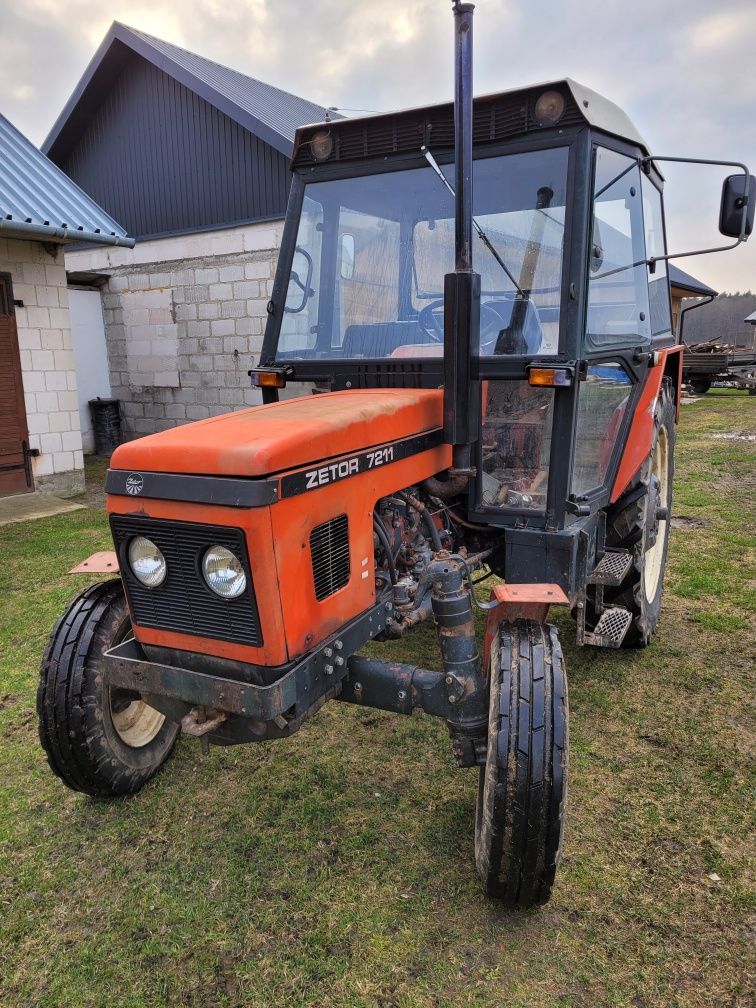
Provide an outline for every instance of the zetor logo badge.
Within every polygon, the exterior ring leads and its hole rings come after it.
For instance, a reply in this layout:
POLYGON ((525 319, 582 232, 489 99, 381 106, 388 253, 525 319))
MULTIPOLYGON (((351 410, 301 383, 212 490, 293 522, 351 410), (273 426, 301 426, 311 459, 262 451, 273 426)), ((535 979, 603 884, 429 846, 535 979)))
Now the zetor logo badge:
POLYGON ((135 473, 131 473, 127 476, 125 486, 127 494, 134 496, 134 495, 138 495, 143 491, 144 485, 144 480, 141 474, 135 473))

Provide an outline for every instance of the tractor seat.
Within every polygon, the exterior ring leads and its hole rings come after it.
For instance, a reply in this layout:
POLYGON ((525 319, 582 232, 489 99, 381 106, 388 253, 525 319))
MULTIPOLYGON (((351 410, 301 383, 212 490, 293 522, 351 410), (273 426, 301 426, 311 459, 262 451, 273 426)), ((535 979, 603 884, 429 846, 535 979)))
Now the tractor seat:
POLYGON ((391 356, 397 348, 411 344, 427 344, 433 342, 425 331, 414 320, 365 324, 356 324, 348 326, 345 332, 342 349, 344 358, 385 358, 391 356))

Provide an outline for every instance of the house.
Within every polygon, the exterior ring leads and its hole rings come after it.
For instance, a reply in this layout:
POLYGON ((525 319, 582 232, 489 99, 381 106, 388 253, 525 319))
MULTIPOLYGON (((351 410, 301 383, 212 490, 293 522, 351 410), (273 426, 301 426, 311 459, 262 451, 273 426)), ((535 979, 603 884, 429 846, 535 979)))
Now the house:
POLYGON ((84 481, 80 414, 63 249, 70 243, 85 241, 95 248, 128 248, 133 245, 123 228, 26 139, 7 119, 0 115, 0 497, 39 489, 65 496, 83 491, 84 481))
POLYGON ((136 436, 259 401, 258 392, 250 388, 247 372, 259 354, 289 189, 288 163, 297 126, 329 118, 327 109, 117 22, 113 24, 42 147, 49 157, 114 215, 139 240, 135 249, 89 247, 67 252, 66 263, 76 312, 85 315, 81 339, 92 342, 97 325, 104 325, 111 384, 100 393, 121 399, 125 436, 136 436), (101 296, 104 320, 98 323, 97 305, 101 296))
POLYGON ((710 341, 729 346, 735 349, 756 349, 756 295, 749 292, 741 293, 719 293, 670 263, 670 281, 675 329, 687 345, 710 341))
POLYGON ((716 297, 718 292, 711 288, 703 282, 698 280, 669 261, 668 266, 672 307, 672 317, 673 331, 679 335, 680 331, 681 313, 684 309, 683 300, 691 298, 703 298, 710 300, 716 297))

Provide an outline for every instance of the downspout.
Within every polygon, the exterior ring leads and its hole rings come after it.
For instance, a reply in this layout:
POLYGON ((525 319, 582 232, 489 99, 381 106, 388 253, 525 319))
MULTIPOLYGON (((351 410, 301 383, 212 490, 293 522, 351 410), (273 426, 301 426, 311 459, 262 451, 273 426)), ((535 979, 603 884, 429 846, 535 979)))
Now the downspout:
POLYGON ((683 335, 685 316, 688 312, 696 309, 712 302, 718 295, 715 294, 707 295, 701 300, 680 310, 679 337, 678 343, 682 344, 684 342, 683 335))

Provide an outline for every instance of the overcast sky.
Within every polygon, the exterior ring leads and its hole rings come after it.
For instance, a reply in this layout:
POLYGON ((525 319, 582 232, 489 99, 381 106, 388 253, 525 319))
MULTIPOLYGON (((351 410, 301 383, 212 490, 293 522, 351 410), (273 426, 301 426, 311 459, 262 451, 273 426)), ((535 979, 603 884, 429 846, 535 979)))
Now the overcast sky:
MULTIPOLYGON (((452 91, 452 20, 449 0, 128 0, 0 0, 0 110, 35 143, 41 144, 113 20, 118 20, 327 106, 378 111, 448 99, 452 91)), ((624 107, 655 153, 746 161, 756 174, 756 1, 748 0, 478 0, 475 21, 475 89, 478 94, 571 75, 624 107)), ((716 221, 722 170, 661 168, 667 177, 668 241, 677 252, 717 240, 716 221)), ((749 246, 713 256, 679 260, 679 265, 722 291, 756 290, 756 234, 749 246)))

